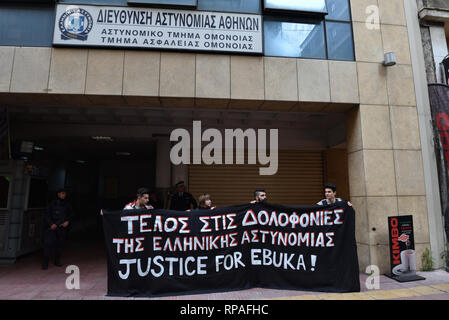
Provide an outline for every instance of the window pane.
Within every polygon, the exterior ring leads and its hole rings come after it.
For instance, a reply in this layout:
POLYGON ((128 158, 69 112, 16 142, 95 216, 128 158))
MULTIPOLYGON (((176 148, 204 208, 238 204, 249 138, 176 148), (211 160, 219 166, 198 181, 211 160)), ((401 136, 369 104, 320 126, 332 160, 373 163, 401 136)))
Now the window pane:
POLYGON ((354 52, 353 47, 352 32, 350 23, 330 22, 326 22, 327 43, 328 47, 328 59, 341 60, 354 60, 354 52))
POLYGON ((327 0, 327 4, 328 14, 325 19, 350 21, 350 12, 348 0, 327 0))
POLYGON ((326 13, 326 4, 325 0, 313 0, 315 1, 307 0, 294 0, 296 1, 288 0, 264 0, 264 7, 268 9, 289 10, 315 12, 326 13))
POLYGON ((128 0, 128 3, 142 4, 163 5, 170 5, 189 6, 196 6, 196 0, 128 0))
POLYGON ((62 4, 76 4, 95 5, 105 5, 116 6, 114 5, 126 6, 127 4, 127 0, 59 0, 58 2, 62 4))
POLYGON ((14 7, 4 7, 0 6, 0 45, 11 46, 51 46, 52 42, 55 15, 54 11, 54 7, 22 7, 18 8, 14 7))
POLYGON ((261 10, 260 5, 260 0, 231 0, 233 1, 227 0, 198 0, 198 7, 197 5, 198 10, 213 11, 235 12, 248 13, 260 13, 261 10))
POLYGON ((323 22, 288 22, 264 20, 264 33, 265 55, 270 56, 300 57, 309 58, 319 58, 326 59, 323 22))

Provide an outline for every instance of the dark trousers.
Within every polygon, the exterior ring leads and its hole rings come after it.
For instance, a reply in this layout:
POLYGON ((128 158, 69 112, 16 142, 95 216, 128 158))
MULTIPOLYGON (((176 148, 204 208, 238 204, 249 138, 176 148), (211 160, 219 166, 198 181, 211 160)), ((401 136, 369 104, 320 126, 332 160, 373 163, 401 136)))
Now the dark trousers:
POLYGON ((52 254, 54 252, 55 257, 58 258, 61 256, 63 247, 66 239, 67 233, 67 228, 59 227, 54 230, 49 229, 46 231, 44 243, 44 257, 49 258, 52 254))

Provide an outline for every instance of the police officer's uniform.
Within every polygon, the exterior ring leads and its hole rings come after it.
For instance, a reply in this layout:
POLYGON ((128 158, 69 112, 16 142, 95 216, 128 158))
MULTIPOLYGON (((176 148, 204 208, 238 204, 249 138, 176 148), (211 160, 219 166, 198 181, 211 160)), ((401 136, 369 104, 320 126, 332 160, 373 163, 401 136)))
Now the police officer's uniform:
POLYGON ((60 226, 66 221, 71 223, 73 211, 71 205, 64 199, 57 198, 49 203, 45 216, 45 228, 46 228, 44 244, 44 261, 42 267, 45 270, 48 266, 48 262, 54 250, 55 257, 55 265, 61 266, 60 258, 62 253, 62 249, 67 235, 67 227, 60 226), (50 228, 52 224, 58 225, 55 230, 51 230, 50 228))
POLYGON ((170 209, 173 210, 185 211, 186 210, 191 209, 191 205, 193 206, 193 210, 197 208, 197 203, 193 196, 190 193, 186 192, 177 192, 172 196, 171 200, 170 209))

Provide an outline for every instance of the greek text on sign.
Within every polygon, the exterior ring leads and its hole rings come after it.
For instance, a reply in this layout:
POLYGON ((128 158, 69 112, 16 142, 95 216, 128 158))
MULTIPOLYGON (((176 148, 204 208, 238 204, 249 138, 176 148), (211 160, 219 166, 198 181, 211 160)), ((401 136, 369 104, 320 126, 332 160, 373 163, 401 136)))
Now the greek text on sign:
POLYGON ((238 14, 198 11, 125 7, 57 5, 53 42, 53 45, 118 47, 207 51, 238 52, 258 54, 262 54, 262 23, 260 15, 238 14))
POLYGON ((257 287, 290 290, 308 290, 338 292, 360 291, 359 271, 355 235, 355 211, 342 201, 332 205, 324 206, 293 207, 266 203, 246 204, 209 210, 194 210, 189 212, 159 209, 143 210, 103 211, 103 224, 108 260, 108 296, 149 296, 239 290, 257 287))

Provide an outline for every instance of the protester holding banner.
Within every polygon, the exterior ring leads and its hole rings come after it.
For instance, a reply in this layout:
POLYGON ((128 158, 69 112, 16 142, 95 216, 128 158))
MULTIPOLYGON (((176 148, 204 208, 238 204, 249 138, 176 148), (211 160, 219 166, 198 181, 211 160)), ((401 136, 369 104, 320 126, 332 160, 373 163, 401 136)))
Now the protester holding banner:
POLYGON ((152 205, 148 205, 150 194, 149 190, 145 188, 139 188, 137 191, 137 199, 125 205, 124 210, 135 209, 154 209, 152 205))
POLYGON ((209 194, 203 194, 198 198, 199 200, 198 210, 202 210, 215 209, 215 207, 212 207, 212 202, 211 198, 209 194))
POLYGON ((342 201, 342 199, 336 197, 336 185, 329 183, 324 185, 324 191, 325 199, 320 200, 317 204, 318 205, 324 205, 335 204, 333 203, 338 202, 342 201))
POLYGON ((193 294, 255 288, 266 288, 286 290, 301 290, 325 292, 360 292, 360 281, 355 232, 355 212, 344 200, 327 206, 327 210, 317 210, 313 207, 284 206, 263 202, 216 208, 215 210, 194 210, 189 213, 159 209, 152 212, 131 212, 127 210, 104 215, 103 222, 108 267, 107 296, 150 297, 180 294, 193 294))
MULTIPOLYGON (((329 183, 328 183, 324 185, 324 191, 325 199, 320 200, 317 204, 318 205, 322 205, 324 206, 332 204, 343 201, 341 198, 337 198, 336 195, 337 194, 336 189, 336 185, 329 183)), ((352 205, 349 201, 347 202, 349 206, 353 206, 352 205)))
POLYGON ((254 196, 256 198, 249 203, 255 204, 253 203, 262 203, 266 201, 267 199, 267 195, 264 189, 256 189, 254 193, 254 196))

